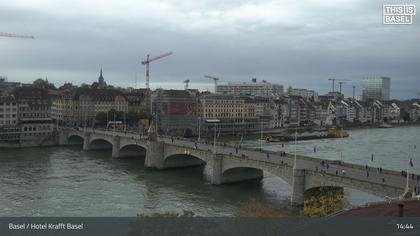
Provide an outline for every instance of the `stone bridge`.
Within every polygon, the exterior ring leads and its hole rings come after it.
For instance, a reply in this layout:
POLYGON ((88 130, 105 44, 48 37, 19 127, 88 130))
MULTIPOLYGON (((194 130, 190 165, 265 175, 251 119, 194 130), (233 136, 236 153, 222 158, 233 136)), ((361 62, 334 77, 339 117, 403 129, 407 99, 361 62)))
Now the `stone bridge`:
MULTIPOLYGON (((147 137, 129 133, 99 131, 91 130, 86 131, 67 129, 59 132, 59 145, 68 145, 76 143, 83 144, 83 150, 112 149, 112 157, 116 158, 124 156, 140 155, 145 156, 144 168, 160 170, 164 169, 204 165, 204 176, 211 184, 224 184, 262 178, 265 171, 279 177, 292 186, 292 204, 302 206, 305 192, 314 188, 327 186, 346 187, 363 191, 382 197, 398 197, 407 192, 405 178, 402 178, 398 172, 387 170, 383 170, 380 174, 374 169, 367 175, 366 166, 330 161, 327 170, 320 159, 302 156, 296 156, 296 168, 294 169, 294 156, 288 154, 284 155, 272 152, 263 152, 251 149, 238 149, 220 144, 215 155, 212 151, 212 144, 198 143, 188 140, 165 138, 161 137, 158 141, 148 141, 147 137)), ((409 189, 414 188, 414 183, 410 183, 409 189)))

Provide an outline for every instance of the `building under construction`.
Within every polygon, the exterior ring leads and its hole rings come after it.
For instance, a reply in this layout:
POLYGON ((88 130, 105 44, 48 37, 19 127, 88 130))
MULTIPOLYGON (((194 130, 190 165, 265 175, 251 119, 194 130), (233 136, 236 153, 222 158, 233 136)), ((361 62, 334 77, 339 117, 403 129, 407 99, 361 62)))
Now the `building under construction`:
POLYGON ((253 78, 251 82, 231 82, 227 84, 217 85, 216 88, 217 93, 222 94, 246 95, 257 96, 269 97, 278 96, 282 95, 284 89, 283 85, 273 84, 264 80, 258 83, 256 78, 253 78))

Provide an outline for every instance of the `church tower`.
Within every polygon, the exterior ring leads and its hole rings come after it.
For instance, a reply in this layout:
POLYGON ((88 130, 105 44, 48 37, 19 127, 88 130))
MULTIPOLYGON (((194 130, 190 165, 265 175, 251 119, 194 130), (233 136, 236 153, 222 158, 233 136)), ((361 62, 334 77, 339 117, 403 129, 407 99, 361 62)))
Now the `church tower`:
POLYGON ((98 80, 98 88, 103 89, 107 87, 107 85, 105 81, 104 80, 102 73, 102 67, 100 70, 100 74, 98 80))

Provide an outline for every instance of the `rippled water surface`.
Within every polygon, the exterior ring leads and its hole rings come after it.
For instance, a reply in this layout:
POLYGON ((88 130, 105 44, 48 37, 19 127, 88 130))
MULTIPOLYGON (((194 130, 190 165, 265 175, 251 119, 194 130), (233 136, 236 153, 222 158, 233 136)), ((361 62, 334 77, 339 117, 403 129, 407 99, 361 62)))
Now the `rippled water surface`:
MULTIPOLYGON (((117 159, 111 158, 111 151, 82 151, 80 147, 52 147, 9 150, 0 150, 0 216, 134 216, 138 213, 160 212, 190 210, 201 216, 232 216, 250 199, 255 199, 277 209, 290 210, 291 187, 279 178, 267 173, 262 181, 258 181, 218 186, 207 184, 202 177, 202 167, 160 171, 144 171, 144 157, 117 159)), ((419 127, 404 128, 360 130, 351 131, 351 137, 343 140, 326 139, 298 142, 297 153, 337 160, 343 150, 343 160, 362 164, 370 163, 371 152, 374 152, 374 162, 370 164, 398 170, 406 167, 408 144, 420 146, 419 139, 420 131, 419 127), (316 144, 317 152, 312 151, 316 144)), ((371 195, 354 190, 345 192, 350 204, 360 204, 379 199, 371 195)), ((416 170, 420 174, 420 163, 418 148, 412 153, 416 170)), ((283 150, 282 144, 277 143, 265 144, 264 148, 274 150, 283 150)), ((245 141, 245 145, 258 146, 259 141, 245 141)), ((284 149, 294 151, 292 143, 286 143, 284 149)))

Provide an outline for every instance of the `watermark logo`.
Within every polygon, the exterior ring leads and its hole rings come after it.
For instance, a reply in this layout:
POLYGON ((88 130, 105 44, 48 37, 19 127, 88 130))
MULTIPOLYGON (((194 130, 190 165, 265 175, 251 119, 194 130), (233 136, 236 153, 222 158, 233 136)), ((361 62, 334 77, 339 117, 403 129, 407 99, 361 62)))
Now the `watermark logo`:
POLYGON ((412 24, 413 22, 413 17, 416 13, 416 6, 412 4, 384 4, 383 7, 383 24, 392 25, 405 25, 412 24))

